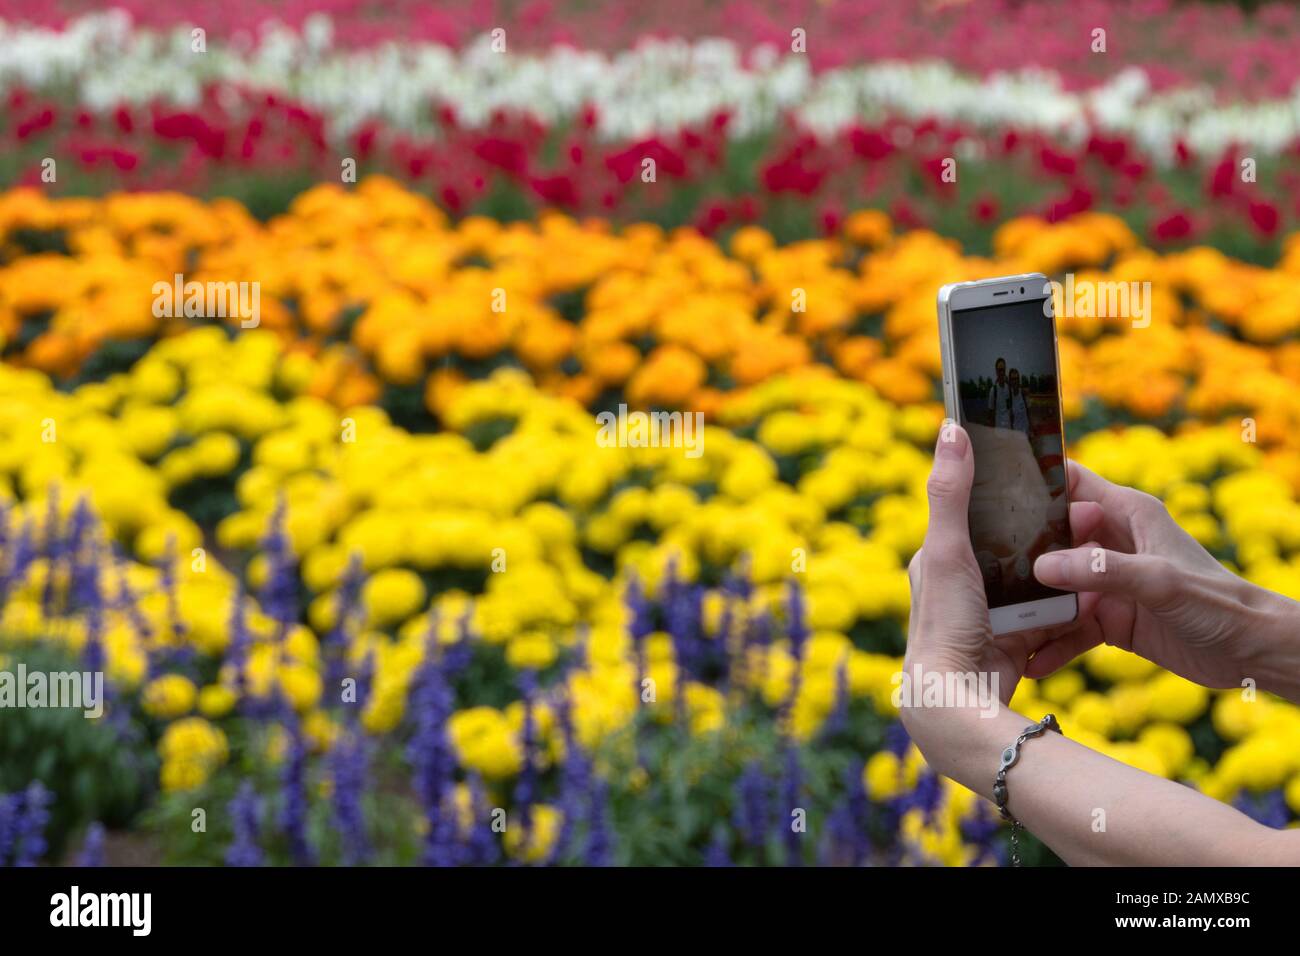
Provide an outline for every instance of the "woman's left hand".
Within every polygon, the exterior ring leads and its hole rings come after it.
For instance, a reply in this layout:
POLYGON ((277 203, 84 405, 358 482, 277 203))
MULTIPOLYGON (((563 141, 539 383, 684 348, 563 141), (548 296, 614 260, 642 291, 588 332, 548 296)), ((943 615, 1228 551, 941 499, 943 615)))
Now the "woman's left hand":
MULTIPOLYGON (((927 487, 930 511, 928 530, 923 546, 908 565, 912 600, 904 667, 908 674, 915 675, 915 669, 983 677, 1004 704, 1010 700, 1031 656, 1048 640, 1077 629, 1097 626, 1090 617, 1097 595, 1079 594, 1080 612, 1077 620, 1057 627, 992 636, 984 585, 969 537, 968 511, 975 466, 969 436, 960 426, 946 421, 936 447, 933 469, 927 487)), ((1101 507, 1090 502, 1079 502, 1069 509, 1073 540, 1086 542, 1102 521, 1101 507)))

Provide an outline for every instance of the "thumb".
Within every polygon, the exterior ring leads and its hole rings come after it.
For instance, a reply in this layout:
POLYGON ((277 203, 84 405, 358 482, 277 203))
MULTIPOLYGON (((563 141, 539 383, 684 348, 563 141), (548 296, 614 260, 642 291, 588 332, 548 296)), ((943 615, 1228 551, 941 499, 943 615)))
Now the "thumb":
POLYGON ((968 520, 968 512, 974 467, 969 436, 959 425, 945 421, 936 446, 933 468, 927 483, 929 506, 929 522, 924 548, 928 558, 954 562, 967 560, 971 553, 968 520))
POLYGON ((1177 599, 1178 573, 1168 561, 1157 556, 1120 552, 1089 545, 1040 555, 1034 566, 1035 576, 1042 584, 1062 590, 1116 593, 1130 598, 1145 606, 1156 609, 1177 599))

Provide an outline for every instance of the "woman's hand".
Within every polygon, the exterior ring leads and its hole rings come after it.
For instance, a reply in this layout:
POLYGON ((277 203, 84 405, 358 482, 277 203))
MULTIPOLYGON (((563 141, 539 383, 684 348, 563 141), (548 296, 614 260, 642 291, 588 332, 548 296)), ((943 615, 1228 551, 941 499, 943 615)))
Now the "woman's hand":
POLYGON ((1088 594, 1091 613, 1074 632, 1042 648, 1027 669, 1027 675, 1038 678, 1048 675, 1088 649, 1103 642, 1129 650, 1198 684, 1220 688, 1240 686, 1249 677, 1262 686, 1271 683, 1286 694, 1286 683, 1269 679, 1274 672, 1292 669, 1281 664, 1295 655, 1296 640, 1286 633, 1287 621, 1300 621, 1300 604, 1248 583, 1227 570, 1176 523, 1158 499, 1138 491, 1113 484, 1071 460, 1068 470, 1073 507, 1100 507, 1094 531, 1097 543, 1040 556, 1033 569, 1038 580, 1049 586, 1088 594))
MULTIPOLYGON (((912 599, 905 667, 910 675, 918 665, 924 671, 977 675, 997 681, 996 690, 1003 704, 1010 699, 1033 654, 1056 635, 1071 634, 1081 626, 1078 621, 1050 629, 1040 629, 993 637, 983 581, 969 538, 968 511, 974 467, 969 435, 958 426, 946 422, 936 448, 933 469, 927 486, 930 514, 926 540, 909 565, 912 599)), ((1074 540, 1085 540, 1101 519, 1100 510, 1092 505, 1070 511, 1074 540)), ((1081 616, 1088 602, 1081 599, 1081 616)))

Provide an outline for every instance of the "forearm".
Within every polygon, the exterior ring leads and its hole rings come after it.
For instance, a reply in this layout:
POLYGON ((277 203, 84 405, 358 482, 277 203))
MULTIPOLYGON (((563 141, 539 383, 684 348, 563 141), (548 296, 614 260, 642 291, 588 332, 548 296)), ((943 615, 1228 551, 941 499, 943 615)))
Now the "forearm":
MULTIPOLYGON (((1300 831, 1275 831, 1254 822, 1243 814, 1184 785, 1139 771, 1050 731, 1024 742, 1019 760, 1008 773, 1009 812, 1070 865, 1300 865, 1300 831)), ((979 710, 963 708, 910 708, 903 711, 904 722, 932 768, 990 799, 1000 755, 1033 720, 1000 706, 994 717, 982 716, 979 710)))

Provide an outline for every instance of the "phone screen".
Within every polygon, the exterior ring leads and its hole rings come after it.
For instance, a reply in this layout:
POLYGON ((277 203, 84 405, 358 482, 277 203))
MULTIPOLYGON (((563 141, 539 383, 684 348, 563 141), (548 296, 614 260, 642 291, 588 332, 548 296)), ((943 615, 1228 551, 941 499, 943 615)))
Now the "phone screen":
POLYGON ((1040 553, 1071 547, 1065 463, 1053 320, 1050 315, 1050 299, 1040 299, 954 311, 951 323, 961 425, 967 430, 973 446, 975 472, 969 515, 972 544, 983 578, 990 609, 1058 596, 1065 593, 1038 583, 1031 568, 1040 553))

